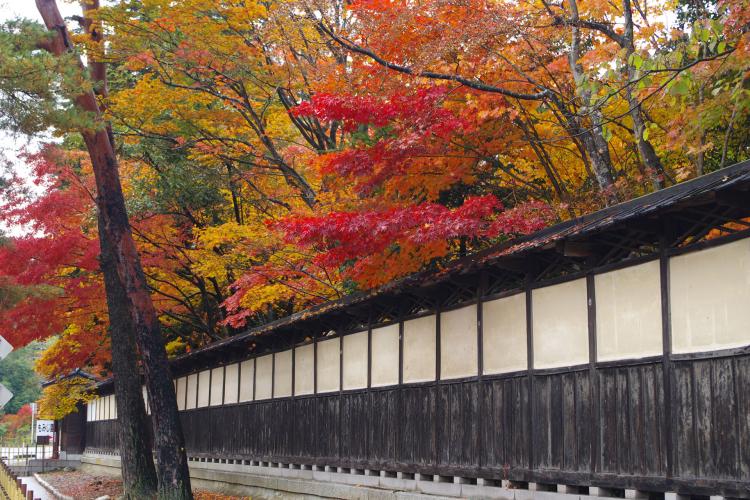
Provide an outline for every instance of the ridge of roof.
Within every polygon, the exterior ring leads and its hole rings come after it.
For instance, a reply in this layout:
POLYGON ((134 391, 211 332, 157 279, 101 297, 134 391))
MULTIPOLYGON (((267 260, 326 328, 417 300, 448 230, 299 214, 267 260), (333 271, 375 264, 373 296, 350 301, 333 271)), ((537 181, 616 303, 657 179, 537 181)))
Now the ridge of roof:
POLYGON ((467 271, 472 268, 525 252, 571 236, 583 236, 635 217, 640 217, 673 207, 682 202, 750 180, 750 159, 660 190, 584 215, 558 223, 533 233, 508 240, 449 263, 441 270, 422 271, 403 277, 367 291, 357 292, 333 301, 328 301, 264 324, 253 327, 242 333, 215 342, 172 359, 173 363, 266 333, 294 323, 366 301, 375 297, 413 285, 423 284, 428 277, 439 281, 449 276, 467 271))

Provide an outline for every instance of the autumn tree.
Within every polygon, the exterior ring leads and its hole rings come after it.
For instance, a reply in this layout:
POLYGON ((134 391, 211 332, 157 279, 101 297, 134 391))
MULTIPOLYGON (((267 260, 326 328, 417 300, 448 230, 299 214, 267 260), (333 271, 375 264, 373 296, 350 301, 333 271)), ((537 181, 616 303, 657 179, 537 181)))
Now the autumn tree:
MULTIPOLYGON (((361 60, 366 75, 408 75, 416 85, 426 80, 455 82, 468 89, 515 98, 522 119, 513 120, 521 129, 545 170, 555 170, 546 157, 553 148, 561 148, 567 140, 580 152, 578 161, 609 197, 633 195, 633 180, 646 179, 654 190, 673 179, 675 173, 659 159, 654 140, 663 143, 664 121, 660 124, 653 121, 660 113, 654 102, 684 91, 686 79, 735 58, 734 49, 746 43, 744 34, 732 28, 731 2, 716 4, 717 20, 709 27, 705 18, 685 31, 670 29, 663 21, 671 17, 670 5, 660 3, 645 5, 628 1, 618 4, 594 1, 530 4, 470 2, 462 5, 431 3, 428 10, 414 4, 395 4, 372 1, 355 3, 349 9, 357 20, 347 32, 335 33, 314 3, 308 9, 331 39, 361 60), (694 39, 697 33, 711 50, 692 51, 684 41, 694 39), (548 123, 566 134, 568 139, 542 134, 548 123), (441 35, 444 25, 454 26, 450 39, 441 35)), ((550 182, 560 185, 560 180, 548 175, 550 182)))
MULTIPOLYGON (((51 59, 35 53, 15 57, 21 68, 10 67, 11 77, 27 77, 18 79, 9 78, 10 85, 29 85, 20 92, 15 88, 5 92, 6 100, 17 107, 9 110, 9 115, 29 117, 36 122, 17 122, 20 126, 29 129, 49 126, 51 117, 63 119, 57 124, 64 124, 64 130, 80 132, 88 150, 96 179, 102 246, 103 251, 111 250, 116 271, 127 298, 126 307, 137 333, 151 405, 155 410, 155 439, 159 462, 160 494, 167 498, 187 498, 191 496, 186 459, 173 388, 170 379, 165 349, 159 333, 158 321, 146 286, 137 252, 129 228, 112 137, 101 117, 101 109, 92 88, 83 72, 79 56, 75 51, 55 3, 51 1, 38 1, 37 7, 46 24, 53 32, 46 40, 28 24, 22 25, 10 34, 38 35, 30 40, 6 37, 11 42, 7 49, 12 55, 14 50, 40 44, 51 54, 51 59), (16 72, 23 68, 35 70, 42 78, 37 81, 28 82, 28 73, 16 72), (36 97, 30 100, 17 98, 24 94, 36 97), (63 100, 55 99, 55 91, 62 92, 63 100), (29 106, 42 113, 29 113, 29 106), (59 82, 57 86, 50 86, 51 81, 59 82)), ((95 54, 91 54, 92 69, 102 67, 95 54)), ((103 75, 95 79, 101 85, 103 75)))
MULTIPOLYGON (((108 290, 108 301, 123 299, 136 333, 143 364, 150 405, 153 410, 154 438, 158 464, 159 496, 165 498, 192 498, 190 482, 182 432, 165 349, 161 336, 157 315, 150 297, 136 247, 132 237, 118 172, 118 163, 111 134, 101 119, 102 111, 93 91, 83 88, 75 100, 77 108, 90 114, 94 122, 92 126, 79 129, 89 154, 96 179, 100 237, 102 252, 106 256, 103 264, 113 263, 122 288, 119 298, 116 290, 108 290)), ((37 7, 48 29, 56 31, 47 50, 57 57, 65 57, 73 51, 62 18, 54 1, 37 0, 37 7)), ((92 64, 104 66, 103 62, 94 54, 92 64)), ((101 86, 105 77, 102 71, 98 80, 101 86)))

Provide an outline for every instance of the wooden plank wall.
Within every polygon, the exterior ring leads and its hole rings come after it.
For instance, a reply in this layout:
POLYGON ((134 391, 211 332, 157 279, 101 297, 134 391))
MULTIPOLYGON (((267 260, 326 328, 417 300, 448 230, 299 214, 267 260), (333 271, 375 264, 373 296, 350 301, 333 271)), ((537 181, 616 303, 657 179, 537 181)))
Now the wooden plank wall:
MULTIPOLYGON (((730 496, 750 499, 750 354, 732 356, 674 360, 670 372, 672 392, 665 400, 662 360, 615 365, 601 364, 595 368, 593 385, 589 368, 534 373, 533 392, 529 397, 529 377, 522 373, 454 381, 447 381, 287 398, 196 409, 181 412, 189 455, 198 456, 312 464, 568 484, 699 493, 719 492, 730 496), (665 421, 665 404, 671 405, 672 419, 665 421), (667 435, 670 431, 674 449, 668 450, 667 435), (671 475, 667 469, 670 452, 673 466, 671 475), (598 401, 592 397, 594 384, 598 390, 598 401)), ((87 422, 87 447, 91 450, 113 450, 117 448, 116 420, 87 422)))
MULTIPOLYGON (((440 313, 436 318, 436 381, 295 396, 193 409, 181 412, 188 451, 192 457, 322 465, 532 482, 685 493, 699 495, 715 494, 750 499, 750 346, 732 348, 732 343, 697 345, 714 351, 692 352, 695 345, 673 354, 670 297, 670 258, 695 249, 668 249, 663 243, 659 255, 647 257, 659 264, 661 316, 661 355, 651 350, 637 359, 597 361, 597 329, 595 276, 606 269, 589 269, 579 275, 561 277, 559 283, 586 277, 589 362, 566 368, 531 369, 535 366, 532 283, 530 277, 524 286, 526 304, 527 370, 492 375, 483 371, 483 308, 477 308, 477 362, 470 372, 478 375, 460 379, 441 380, 440 313)), ((404 381, 404 320, 488 300, 482 285, 450 305, 434 303, 420 305, 421 310, 394 314, 400 326, 398 381, 404 381)), ((112 450, 117 448, 115 420, 87 421, 87 449, 112 450)), ((343 385, 343 357, 339 358, 339 386, 343 385)), ((313 378, 316 391, 319 383, 316 358, 313 378)), ((581 362, 579 352, 571 362, 581 362)))

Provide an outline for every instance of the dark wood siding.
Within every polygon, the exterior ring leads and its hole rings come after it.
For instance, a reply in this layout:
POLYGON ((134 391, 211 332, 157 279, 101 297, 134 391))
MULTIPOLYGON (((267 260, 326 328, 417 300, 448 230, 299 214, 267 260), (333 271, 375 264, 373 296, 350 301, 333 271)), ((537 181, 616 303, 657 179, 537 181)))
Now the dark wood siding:
POLYGON ((673 377, 674 394, 673 399, 675 458, 675 476, 687 479, 729 479, 750 477, 750 409, 748 405, 748 394, 750 390, 750 356, 733 358, 723 358, 675 362, 673 377))
POLYGON ((482 384, 483 393, 482 410, 482 427, 480 432, 482 447, 482 464, 488 469, 502 471, 502 476, 511 479, 523 480, 529 468, 529 451, 528 447, 529 417, 528 378, 524 376, 485 381, 482 384))
POLYGON ((641 365, 600 369, 598 373, 600 414, 599 433, 601 455, 599 472, 621 476, 666 476, 665 424, 663 410, 664 401, 662 369, 662 363, 651 363, 641 365))
MULTIPOLYGON (((750 499, 750 354, 700 359, 674 359, 670 365, 671 394, 665 395, 662 362, 607 363, 592 369, 558 370, 533 374, 533 393, 529 395, 530 379, 525 373, 483 378, 324 394, 197 409, 181 412, 190 455, 341 466, 500 478, 515 480, 721 494, 750 499), (674 475, 667 477, 668 433, 672 432, 674 475), (664 410, 667 403, 671 405, 672 418, 668 423, 664 410)), ((92 450, 117 450, 116 421, 87 422, 87 447, 92 450)))

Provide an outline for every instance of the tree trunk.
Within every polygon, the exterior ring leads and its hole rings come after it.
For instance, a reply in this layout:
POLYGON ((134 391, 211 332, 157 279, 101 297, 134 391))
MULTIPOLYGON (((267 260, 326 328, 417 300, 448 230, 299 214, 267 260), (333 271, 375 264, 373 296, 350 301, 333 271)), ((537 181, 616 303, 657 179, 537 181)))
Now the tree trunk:
POLYGON ((111 340, 112 370, 114 375, 121 463, 121 468, 125 499, 136 500, 153 497, 157 491, 157 478, 154 466, 152 450, 145 431, 151 426, 143 402, 136 347, 136 336, 127 307, 127 297, 118 276, 111 248, 103 230, 103 221, 101 215, 99 219, 101 256, 100 265, 104 278, 109 316, 109 329, 111 340))
POLYGON ((173 382, 157 315, 151 299, 129 224, 119 176, 119 167, 106 130, 102 128, 97 131, 81 131, 91 159, 97 186, 97 205, 104 224, 104 230, 99 236, 108 238, 112 246, 112 255, 117 273, 124 286, 127 307, 136 332, 142 358, 154 428, 154 442, 157 454, 159 489, 159 499, 192 499, 188 468, 173 382))
MULTIPOLYGON (((97 205, 102 223, 101 237, 107 238, 116 271, 125 292, 126 306, 134 327, 141 354, 154 427, 154 442, 157 454, 158 469, 159 499, 192 499, 189 472, 173 383, 163 339, 161 335, 157 314, 151 299, 139 257, 129 224, 122 187, 120 183, 118 162, 95 96, 92 91, 85 91, 74 100, 81 111, 88 112, 98 119, 99 127, 94 130, 88 129, 81 130, 93 167, 97 190, 97 205)), ((36 0, 37 7, 48 29, 57 35, 51 40, 49 49, 58 56, 71 51, 70 38, 55 0, 36 0)))
POLYGON ((603 135, 603 128, 604 120, 600 109, 592 101, 593 97, 591 91, 584 88, 584 75, 582 66, 579 62, 581 41, 579 24, 579 15, 576 0, 569 0, 571 15, 571 46, 568 59, 576 87, 576 92, 581 101, 580 115, 589 117, 589 122, 582 120, 580 116, 574 118, 575 122, 573 130, 580 138, 588 154, 597 184, 604 194, 608 204, 617 203, 617 197, 614 191, 614 181, 608 144, 603 135))
POLYGON ((622 38, 626 52, 625 56, 626 76, 627 80, 625 88, 625 93, 631 119, 633 123, 633 136, 641 162, 645 167, 651 179, 654 190, 658 190, 664 187, 663 174, 663 167, 652 145, 644 136, 646 128, 641 109, 641 105, 633 92, 631 82, 636 81, 636 69, 630 61, 630 56, 635 52, 634 39, 634 30, 630 0, 623 0, 622 2, 625 24, 625 30, 622 38))
MULTIPOLYGON (((151 444, 144 430, 151 427, 151 422, 147 415, 142 395, 140 373, 137 368, 139 361, 135 331, 127 308, 127 298, 116 269, 111 247, 104 231, 104 222, 99 212, 98 220, 101 252, 100 265, 103 274, 109 315, 109 330, 111 343, 112 368, 114 379, 118 421, 118 433, 124 494, 124 498, 134 500, 142 498, 152 498, 156 495, 158 486, 151 444)), ((99 51, 103 51, 103 25, 94 16, 99 7, 99 0, 85 0, 81 2, 84 15, 83 27, 99 51)), ((92 53, 88 57, 88 67, 91 78, 96 84, 94 92, 102 99, 108 96, 105 58, 92 53)), ((111 141, 114 145, 114 136, 108 123, 106 129, 111 141)))

